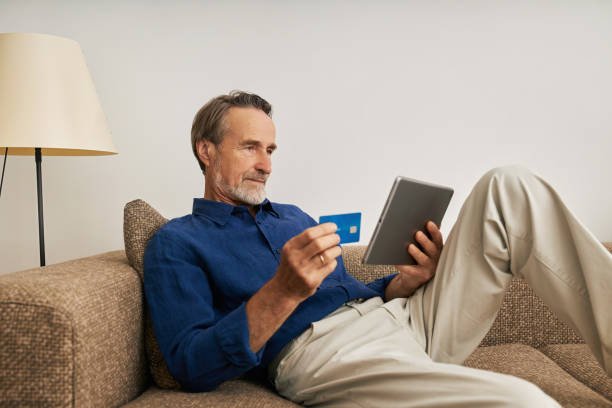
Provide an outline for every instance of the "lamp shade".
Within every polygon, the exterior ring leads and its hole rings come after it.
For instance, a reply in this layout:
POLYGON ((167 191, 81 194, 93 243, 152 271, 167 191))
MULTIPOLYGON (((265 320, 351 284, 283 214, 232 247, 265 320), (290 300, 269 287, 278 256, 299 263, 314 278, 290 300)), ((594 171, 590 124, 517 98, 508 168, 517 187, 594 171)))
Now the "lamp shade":
POLYGON ((41 148, 42 155, 63 156, 81 156, 117 154, 111 133, 80 47, 76 41, 51 35, 27 33, 0 33, 0 154, 8 147, 8 155, 34 155, 34 148, 41 148))

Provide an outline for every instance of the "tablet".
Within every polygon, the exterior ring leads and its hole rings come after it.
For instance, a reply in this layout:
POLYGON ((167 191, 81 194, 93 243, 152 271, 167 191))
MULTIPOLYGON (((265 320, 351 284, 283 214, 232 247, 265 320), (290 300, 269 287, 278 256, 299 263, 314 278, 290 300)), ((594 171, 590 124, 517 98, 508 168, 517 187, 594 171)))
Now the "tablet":
POLYGON ((407 251, 407 247, 411 242, 420 247, 415 240, 415 234, 419 229, 430 235, 425 228, 426 223, 431 220, 439 227, 454 191, 450 188, 400 176, 396 178, 377 224, 362 261, 364 264, 381 265, 409 265, 417 264, 407 251))

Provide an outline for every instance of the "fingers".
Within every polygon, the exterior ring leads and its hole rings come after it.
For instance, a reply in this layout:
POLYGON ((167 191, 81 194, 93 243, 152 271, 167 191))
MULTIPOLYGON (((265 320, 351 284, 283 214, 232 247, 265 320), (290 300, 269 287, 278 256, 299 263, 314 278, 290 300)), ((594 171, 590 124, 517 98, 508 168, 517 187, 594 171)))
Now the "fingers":
POLYGON ((423 231, 418 231, 415 235, 415 239, 420 245, 424 252, 430 257, 434 259, 438 258, 443 247, 442 234, 434 223, 430 221, 426 224, 426 228, 431 236, 431 240, 423 231))
POLYGON ((335 232, 338 227, 332 223, 326 223, 309 228, 291 239, 283 246, 280 263, 274 278, 286 291, 290 296, 294 296, 300 299, 304 299, 312 295, 327 276, 335 270, 338 264, 336 258, 343 253, 339 246, 340 238, 335 232))
POLYGON ((323 266, 329 263, 333 260, 342 255, 341 247, 337 246, 334 246, 313 257, 316 258, 315 261, 317 263, 321 266, 323 266))
POLYGON ((416 244, 411 244, 407 247, 407 251, 412 257, 416 261, 416 265, 396 265, 395 267, 400 273, 399 285, 402 287, 401 292, 405 295, 411 295, 416 289, 430 280, 434 277, 438 261, 443 247, 442 236, 436 224, 430 221, 426 224, 425 228, 429 232, 431 239, 422 231, 418 231, 415 235, 416 242, 421 246, 422 250, 416 244))
POLYGON ((340 241, 340 236, 334 233, 337 229, 336 225, 332 223, 325 223, 307 229, 287 242, 283 248, 283 256, 293 268, 306 268, 303 270, 319 270, 323 269, 342 254, 341 249, 338 245, 340 241))
POLYGON ((332 233, 332 234, 321 236, 313 240, 302 249, 303 254, 305 259, 308 259, 323 253, 329 249, 337 248, 340 249, 338 245, 340 241, 340 236, 332 233))
POLYGON ((429 264, 431 260, 431 258, 420 250, 416 245, 412 244, 411 243, 408 247, 408 252, 415 260, 419 265, 425 266, 429 264))
POLYGON ((428 256, 432 258, 437 258, 439 250, 435 243, 428 238, 422 231, 418 231, 415 235, 416 241, 420 244, 424 251, 428 256))
POLYGON ((292 246, 299 249, 303 248, 308 245, 314 240, 320 237, 332 234, 336 232, 337 228, 336 224, 332 223, 326 223, 318 225, 308 228, 301 233, 291 239, 292 246))
POLYGON ((430 234, 435 245, 440 249, 443 247, 443 237, 437 225, 431 221, 429 221, 426 226, 426 227, 430 234))

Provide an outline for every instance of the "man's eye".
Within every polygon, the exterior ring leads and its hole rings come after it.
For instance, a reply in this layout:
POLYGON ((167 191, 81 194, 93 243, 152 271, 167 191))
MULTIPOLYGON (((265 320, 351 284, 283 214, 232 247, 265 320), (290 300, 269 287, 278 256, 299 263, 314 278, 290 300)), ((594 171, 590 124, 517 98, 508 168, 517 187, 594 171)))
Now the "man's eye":
POLYGON ((248 146, 246 147, 248 151, 252 151, 254 150, 254 146, 248 146))

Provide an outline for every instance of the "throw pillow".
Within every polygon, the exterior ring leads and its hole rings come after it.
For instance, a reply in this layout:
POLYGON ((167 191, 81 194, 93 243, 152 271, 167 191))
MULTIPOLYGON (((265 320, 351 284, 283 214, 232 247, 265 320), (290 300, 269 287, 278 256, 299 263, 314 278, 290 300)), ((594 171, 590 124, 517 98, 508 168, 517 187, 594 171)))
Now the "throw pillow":
MULTIPOLYGON (((124 208, 124 242, 126 255, 130 264, 138 273, 142 281, 144 277, 143 264, 144 254, 148 243, 159 228, 169 220, 162 216, 153 208, 143 200, 137 199, 126 204, 124 208)), ((145 348, 149 363, 149 367, 154 381, 160 388, 169 389, 180 389, 180 384, 173 378, 168 369, 156 339, 150 314, 145 304, 145 348)))

